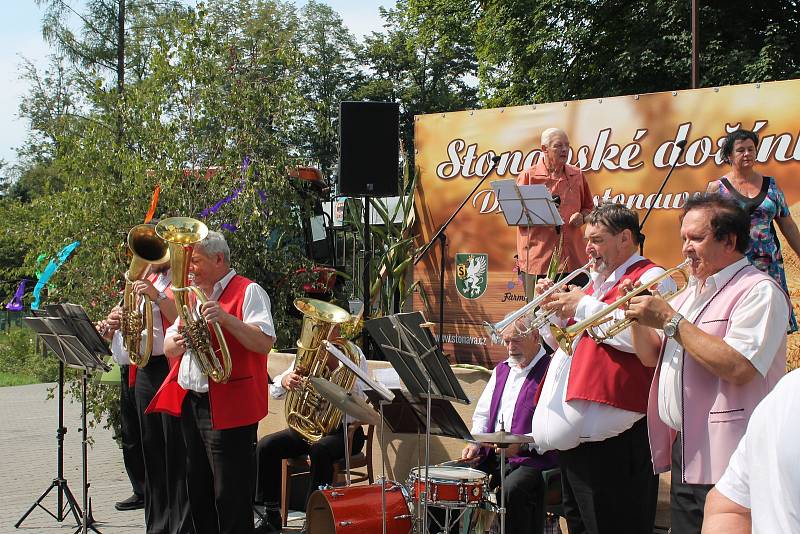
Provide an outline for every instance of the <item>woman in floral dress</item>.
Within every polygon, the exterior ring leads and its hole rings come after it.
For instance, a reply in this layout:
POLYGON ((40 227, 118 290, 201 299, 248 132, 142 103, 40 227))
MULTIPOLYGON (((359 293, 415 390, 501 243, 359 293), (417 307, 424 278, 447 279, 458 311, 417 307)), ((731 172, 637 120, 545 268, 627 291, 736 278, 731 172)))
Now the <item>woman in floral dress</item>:
MULTIPOLYGON (((792 218, 783 193, 773 177, 763 176, 754 170, 758 137, 754 132, 739 129, 728 135, 722 148, 722 154, 724 161, 730 164, 730 171, 721 178, 709 183, 707 192, 716 193, 735 200, 751 215, 751 241, 746 255, 753 265, 771 276, 788 292, 780 244, 775 229, 776 223, 791 248, 800 256, 800 231, 792 218)), ((789 328, 790 333, 798 330, 798 324, 792 311, 789 328)))

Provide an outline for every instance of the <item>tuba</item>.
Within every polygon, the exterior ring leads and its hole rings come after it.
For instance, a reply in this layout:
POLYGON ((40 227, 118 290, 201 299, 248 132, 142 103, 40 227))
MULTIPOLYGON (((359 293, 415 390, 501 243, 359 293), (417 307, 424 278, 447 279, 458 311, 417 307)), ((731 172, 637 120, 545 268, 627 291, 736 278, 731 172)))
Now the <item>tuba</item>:
POLYGON ((130 230, 127 237, 127 243, 132 256, 131 262, 125 274, 125 286, 122 303, 121 331, 123 346, 128 352, 131 361, 140 368, 146 366, 152 353, 153 341, 153 312, 150 299, 147 295, 143 295, 144 305, 143 309, 144 315, 139 311, 140 297, 133 293, 133 283, 144 276, 150 264, 161 264, 169 261, 170 255, 166 243, 156 235, 155 226, 148 224, 140 224, 130 230), (143 329, 146 331, 146 345, 143 351, 140 346, 143 329))
POLYGON ((194 244, 204 239, 209 229, 200 221, 186 217, 170 217, 159 222, 155 230, 159 237, 168 243, 171 257, 171 266, 173 275, 172 289, 174 294, 176 307, 184 328, 183 333, 187 347, 194 355, 203 373, 216 382, 225 384, 230 376, 232 368, 230 354, 221 327, 218 323, 213 324, 213 331, 219 345, 219 356, 212 344, 209 326, 203 317, 196 312, 189 299, 189 293, 193 292, 201 304, 207 301, 206 295, 197 287, 189 285, 189 268, 194 244))
MULTIPOLYGON (((336 325, 351 321, 351 315, 340 307, 320 300, 303 298, 294 300, 294 305, 303 315, 303 319, 300 337, 297 342, 297 354, 294 366, 294 372, 304 377, 299 387, 286 393, 285 414, 288 426, 298 432, 309 442, 315 442, 338 427, 342 418, 343 413, 324 399, 313 387, 310 378, 317 377, 326 379, 347 391, 351 390, 356 378, 355 374, 341 364, 332 372, 327 364, 329 354, 322 342, 327 339, 336 325)), ((342 339, 334 342, 356 365, 360 364, 360 353, 347 341, 342 339)))

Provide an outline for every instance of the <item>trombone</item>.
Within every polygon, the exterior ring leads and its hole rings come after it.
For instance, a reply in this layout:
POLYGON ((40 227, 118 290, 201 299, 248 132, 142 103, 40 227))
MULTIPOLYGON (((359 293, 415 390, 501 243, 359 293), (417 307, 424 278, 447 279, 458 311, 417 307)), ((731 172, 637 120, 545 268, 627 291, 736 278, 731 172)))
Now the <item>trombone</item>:
POLYGON ((596 313, 579 322, 564 328, 551 323, 550 328, 560 347, 565 353, 571 356, 573 352, 573 342, 585 331, 595 342, 600 343, 619 334, 633 324, 636 320, 631 318, 619 319, 608 326, 599 333, 595 332, 594 329, 612 320, 614 312, 624 306, 634 297, 654 292, 658 293, 656 286, 668 278, 678 276, 683 278, 682 283, 675 291, 668 292, 660 296, 666 300, 670 300, 680 294, 688 287, 689 277, 688 267, 691 263, 691 259, 686 259, 677 266, 666 271, 661 275, 647 284, 638 287, 596 313))
MULTIPOLYGON (((513 324, 519 319, 529 314, 533 315, 540 304, 550 296, 565 287, 579 275, 584 274, 590 277, 590 269, 595 261, 592 257, 588 263, 582 267, 571 272, 547 290, 516 311, 511 313, 502 320, 494 324, 484 321, 483 324, 486 332, 494 340, 499 339, 503 330, 511 324, 513 324)), ((537 330, 550 321, 555 312, 547 312, 541 315, 534 316, 528 327, 524 329, 517 328, 519 335, 526 335, 532 331, 537 330)), ((591 282, 591 277, 588 282, 581 289, 586 289, 591 282)))

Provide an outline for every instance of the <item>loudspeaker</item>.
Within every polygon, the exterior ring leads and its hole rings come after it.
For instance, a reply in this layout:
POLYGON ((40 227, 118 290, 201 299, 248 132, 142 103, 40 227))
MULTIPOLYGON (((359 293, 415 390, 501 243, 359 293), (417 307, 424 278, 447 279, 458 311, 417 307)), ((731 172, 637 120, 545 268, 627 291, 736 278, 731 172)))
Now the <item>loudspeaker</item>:
POLYGON ((339 132, 340 136, 339 167, 339 195, 360 197, 365 196, 375 197, 398 196, 399 144, 399 104, 387 102, 344 101, 340 103, 339 132))

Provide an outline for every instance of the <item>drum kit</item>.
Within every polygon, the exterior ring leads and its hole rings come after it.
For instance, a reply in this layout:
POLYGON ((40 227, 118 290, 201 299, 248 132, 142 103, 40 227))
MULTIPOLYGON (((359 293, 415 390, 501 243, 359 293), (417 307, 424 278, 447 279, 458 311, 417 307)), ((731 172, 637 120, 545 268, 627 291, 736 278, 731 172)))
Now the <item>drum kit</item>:
MULTIPOLYGON (((450 534, 462 519, 467 523, 488 514, 465 513, 483 510, 499 518, 499 534, 505 534, 505 500, 501 491, 500 506, 496 504, 495 496, 489 489, 488 475, 457 460, 434 466, 419 466, 412 469, 405 484, 381 478, 380 482, 370 485, 323 488, 313 493, 307 504, 306 528, 312 534, 408 534, 413 533, 428 534, 422 531, 430 524, 420 519, 425 509, 439 510, 436 522, 440 532, 450 534)), ((380 425, 382 416, 363 400, 324 379, 314 377, 313 383, 321 395, 334 406, 360 421, 380 425)), ((501 465, 501 487, 504 482, 505 449, 513 444, 529 443, 534 440, 529 436, 508 433, 503 430, 501 420, 501 431, 473 435, 474 442, 499 448, 501 465)), ((471 529, 464 528, 462 532, 488 532, 483 525, 477 527, 473 524, 471 529)))

